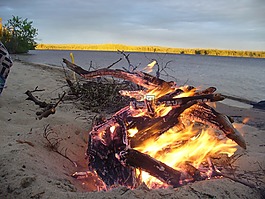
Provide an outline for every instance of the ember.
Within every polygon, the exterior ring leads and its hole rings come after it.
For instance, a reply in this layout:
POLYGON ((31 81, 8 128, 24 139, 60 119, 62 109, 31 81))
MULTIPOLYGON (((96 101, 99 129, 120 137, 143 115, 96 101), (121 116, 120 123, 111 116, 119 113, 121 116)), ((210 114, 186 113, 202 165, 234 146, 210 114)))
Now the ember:
MULTIPOLYGON (((89 72, 74 64, 64 59, 64 63, 71 69, 86 79, 109 75, 118 78, 128 80, 138 85, 144 89, 137 91, 120 91, 120 95, 132 97, 131 104, 114 114, 111 118, 104 120, 99 124, 95 125, 89 135, 88 147, 87 151, 89 162, 89 169, 96 172, 108 188, 117 185, 124 185, 133 188, 137 187, 141 182, 145 182, 150 188, 165 187, 169 186, 178 187, 194 181, 202 180, 221 175, 217 168, 212 164, 210 157, 220 154, 233 155, 236 150, 237 144, 245 149, 247 145, 240 133, 233 127, 231 118, 216 111, 208 103, 224 100, 224 98, 221 94, 215 93, 216 89, 212 87, 205 90, 199 90, 190 86, 186 86, 178 87, 175 82, 168 82, 140 71, 132 72, 122 70, 102 69, 89 72)), ((147 68, 148 72, 156 63, 152 62, 147 68)))

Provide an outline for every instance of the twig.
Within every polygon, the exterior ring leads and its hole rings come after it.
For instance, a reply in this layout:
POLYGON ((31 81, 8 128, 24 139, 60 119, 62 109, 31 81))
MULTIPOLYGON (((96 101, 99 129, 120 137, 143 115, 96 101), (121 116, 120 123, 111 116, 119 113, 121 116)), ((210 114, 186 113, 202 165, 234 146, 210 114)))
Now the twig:
POLYGON ((123 53, 125 52, 123 51, 118 50, 119 53, 122 54, 128 63, 129 67, 128 66, 128 70, 123 67, 123 69, 124 69, 128 72, 132 72, 136 70, 137 69, 137 65, 135 68, 131 63, 129 57, 130 54, 125 55, 127 54, 123 53))
POLYGON ((78 96, 78 92, 77 92, 75 87, 74 86, 74 85, 70 79, 66 77, 65 79, 73 95, 78 96))
POLYGON ((230 179, 234 181, 242 184, 251 188, 257 188, 255 185, 250 183, 234 177, 227 175, 221 172, 219 172, 221 176, 222 176, 226 178, 230 179))
POLYGON ((56 103, 53 107, 56 108, 58 105, 62 100, 66 94, 66 92, 63 93, 63 94, 56 103))
MULTIPOLYGON (((70 161, 70 162, 74 164, 75 167, 77 167, 77 164, 66 155, 67 148, 65 149, 65 153, 63 154, 60 150, 59 152, 59 147, 60 143, 63 139, 62 138, 58 138, 58 136, 52 129, 49 124, 45 126, 44 129, 43 137, 45 138, 49 145, 50 149, 54 152, 56 152, 56 153, 70 161), (51 137, 53 138, 48 137, 52 134, 55 134, 56 137, 51 137)), ((62 149, 63 151, 63 148, 62 149)))
POLYGON ((55 138, 50 138, 48 137, 52 134, 55 134, 58 138, 58 135, 54 132, 53 131, 50 126, 49 124, 45 126, 44 129, 43 137, 48 141, 50 147, 53 151, 57 151, 59 144, 62 140, 63 139, 55 138))
POLYGON ((38 89, 38 87, 37 85, 33 91, 31 91, 32 93, 35 92, 41 92, 46 90, 44 89, 38 89))
POLYGON ((36 115, 40 116, 37 118, 40 119, 45 118, 52 114, 54 114, 56 110, 55 109, 62 100, 66 93, 64 92, 62 96, 60 98, 55 104, 49 103, 47 103, 43 101, 38 100, 32 93, 38 91, 44 91, 42 90, 38 90, 38 86, 32 91, 28 90, 24 93, 29 97, 25 100, 30 100, 32 101, 41 108, 44 110, 36 112, 36 115))
POLYGON ((234 100, 240 102, 247 104, 248 104, 252 105, 256 103, 256 102, 249 100, 237 97, 225 95, 223 96, 226 97, 228 99, 234 100))
POLYGON ((122 58, 120 58, 120 59, 113 63, 107 67, 105 67, 109 69, 110 68, 122 60, 122 58))
POLYGON ((161 69, 160 72, 165 71, 166 68, 169 69, 167 68, 168 64, 172 62, 172 60, 171 60, 167 62, 166 63, 161 69))
POLYGON ((39 112, 35 113, 39 116, 38 119, 41 120, 43 118, 47 118, 49 115, 54 114, 55 114, 56 111, 55 108, 51 107, 52 108, 46 109, 45 110, 41 112, 39 112))
POLYGON ((53 104, 48 104, 47 107, 42 111, 44 112, 37 112, 37 115, 39 115, 38 119, 39 117, 39 119, 46 118, 50 115, 53 114, 55 114, 56 110, 57 109, 55 109, 62 100, 66 93, 64 92, 63 94, 56 103, 57 104, 51 105, 53 104))
POLYGON ((25 144, 24 143, 29 145, 33 147, 34 147, 34 144, 32 142, 24 140, 17 140, 15 141, 21 144, 25 144))
POLYGON ((232 164, 238 160, 238 159, 244 155, 245 154, 238 154, 240 155, 235 155, 231 157, 230 162, 230 164, 232 164))
POLYGON ((210 159, 211 158, 207 158, 210 169, 212 172, 212 177, 219 176, 220 176, 230 179, 234 181, 242 184, 251 188, 258 188, 255 185, 240 179, 227 175, 216 169, 216 168, 213 163, 210 159))
POLYGON ((90 63, 88 70, 89 71, 90 71, 92 67, 93 70, 96 70, 95 66, 94 68, 93 66, 93 62, 91 60, 90 63))

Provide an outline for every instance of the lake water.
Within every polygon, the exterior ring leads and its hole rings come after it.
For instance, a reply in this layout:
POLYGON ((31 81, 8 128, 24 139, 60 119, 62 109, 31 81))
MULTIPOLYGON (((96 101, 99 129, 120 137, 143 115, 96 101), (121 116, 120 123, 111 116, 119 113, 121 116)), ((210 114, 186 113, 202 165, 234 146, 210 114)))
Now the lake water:
MULTIPOLYGON (((129 53, 129 59, 132 65, 136 66, 140 69, 144 68, 153 59, 157 60, 160 66, 165 66, 168 61, 166 72, 173 76, 178 85, 187 84, 202 88, 206 88, 210 86, 216 87, 220 93, 231 96, 258 102, 258 101, 265 100, 265 59, 233 57, 203 56, 197 55, 158 54, 157 53, 129 53)), ((62 58, 70 59, 70 51, 74 54, 76 64, 87 70, 90 64, 95 67, 107 67, 124 56, 117 52, 87 51, 71 51, 49 50, 35 50, 23 55, 15 55, 15 58, 28 62, 46 64, 56 67, 62 67, 62 58)), ((124 59, 115 65, 114 68, 128 67, 128 62, 124 59)), ((237 106, 245 106, 240 103, 236 103, 230 100, 225 100, 225 103, 231 104, 237 106)), ((166 80, 170 80, 173 78, 166 76, 161 77, 166 80)))

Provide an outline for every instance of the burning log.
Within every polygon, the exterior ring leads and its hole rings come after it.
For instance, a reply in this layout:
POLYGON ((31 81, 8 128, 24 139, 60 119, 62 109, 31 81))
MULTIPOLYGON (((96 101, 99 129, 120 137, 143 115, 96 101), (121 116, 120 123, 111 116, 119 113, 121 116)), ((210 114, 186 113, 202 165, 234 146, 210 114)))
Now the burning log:
POLYGON ((228 117, 214 110, 213 108, 208 105, 204 103, 198 103, 188 111, 188 116, 191 119, 198 121, 211 126, 215 128, 219 129, 224 132, 227 137, 233 140, 240 146, 245 149, 246 149, 246 144, 244 139, 240 133, 234 128, 230 121, 228 117))
POLYGON ((89 169, 95 171, 108 187, 118 184, 133 187, 140 183, 137 174, 137 168, 147 172, 152 176, 173 187, 178 187, 190 182, 207 179, 207 172, 200 170, 200 164, 208 159, 212 154, 219 153, 224 153, 231 155, 236 151, 234 141, 243 148, 247 147, 242 135, 232 126, 230 118, 218 112, 205 103, 224 100, 224 96, 220 94, 215 94, 216 88, 210 87, 201 92, 190 86, 179 87, 173 82, 168 82, 140 71, 133 71, 131 72, 122 70, 105 68, 94 71, 87 71, 63 58, 63 62, 72 70, 87 79, 109 75, 118 78, 128 80, 145 89, 138 91, 120 91, 122 95, 134 98, 129 106, 127 106, 117 112, 110 118, 95 126, 89 134, 88 151, 89 169), (225 135, 228 139, 219 139, 217 135, 217 130, 225 135))
POLYGON ((197 95, 188 97, 176 98, 169 97, 167 98, 158 99, 159 104, 160 103, 165 103, 168 107, 169 105, 174 106, 178 105, 180 106, 189 102, 190 101, 196 100, 198 102, 212 102, 221 101, 225 99, 221 94, 208 94, 206 95, 197 95))
POLYGON ((127 164, 133 167, 139 168, 144 170, 151 174, 153 176, 159 179, 167 184, 171 185, 174 187, 178 187, 182 185, 180 181, 181 176, 181 172, 176 170, 161 162, 153 158, 146 154, 144 154, 136 150, 132 149, 126 149, 128 150, 122 152, 120 155, 121 156, 121 160, 125 162, 127 164))
POLYGON ((191 163, 186 162, 182 165, 181 164, 181 169, 182 169, 190 175, 194 181, 200 181, 205 179, 205 177, 202 177, 200 171, 190 164, 191 163))
POLYGON ((137 134, 130 139, 131 145, 133 148, 138 146, 142 144, 143 142, 148 140, 150 137, 155 138, 159 136, 169 129, 178 124, 179 122, 178 118, 179 116, 182 112, 196 103, 196 101, 192 101, 180 107, 172 109, 168 114, 163 117, 152 118, 148 117, 128 117, 126 121, 130 124, 126 127, 130 129, 137 127, 138 131, 137 134))

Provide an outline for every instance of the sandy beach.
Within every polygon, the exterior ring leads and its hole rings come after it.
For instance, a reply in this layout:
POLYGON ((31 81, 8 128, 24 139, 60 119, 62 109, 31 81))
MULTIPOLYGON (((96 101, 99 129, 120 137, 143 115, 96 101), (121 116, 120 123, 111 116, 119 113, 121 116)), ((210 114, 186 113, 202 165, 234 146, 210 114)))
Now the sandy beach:
POLYGON ((68 89, 64 77, 63 70, 43 65, 37 65, 27 64, 15 61, 7 81, 6 87, 0 97, 0 143, 0 198, 63 198, 177 198, 265 198, 265 111, 254 109, 247 109, 232 107, 219 103, 217 105, 217 110, 234 118, 236 127, 243 135, 247 144, 246 151, 238 147, 237 158, 231 163, 231 169, 235 178, 241 179, 256 186, 252 188, 224 177, 220 179, 215 179, 197 182, 178 188, 172 188, 156 190, 149 190, 146 186, 141 186, 134 190, 123 187, 114 188, 114 190, 97 192, 97 180, 91 177, 86 180, 78 180, 70 176, 77 171, 86 171, 87 167, 85 156, 88 132, 91 128, 91 122, 96 113, 80 109, 70 100, 65 100, 58 106, 54 115, 38 120, 35 113, 40 109, 31 101, 26 100, 25 91, 34 90, 38 85, 38 89, 45 89, 45 91, 36 93, 42 101, 57 100, 59 95, 68 89), (70 158, 68 159, 53 151, 44 137, 44 129, 48 124, 51 132, 50 136, 56 139, 60 139, 58 151, 70 158))

